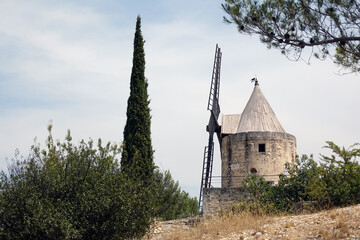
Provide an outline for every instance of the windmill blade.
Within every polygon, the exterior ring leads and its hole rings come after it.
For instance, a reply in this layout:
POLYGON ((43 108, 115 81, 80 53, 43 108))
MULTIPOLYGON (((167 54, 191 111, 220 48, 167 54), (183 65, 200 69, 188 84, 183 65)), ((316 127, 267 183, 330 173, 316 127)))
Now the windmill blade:
POLYGON ((201 184, 199 202, 199 211, 202 212, 203 188, 211 188, 211 182, 213 162, 214 146, 213 136, 215 131, 220 141, 220 126, 218 122, 218 118, 220 114, 219 96, 220 82, 220 78, 221 60, 222 54, 220 48, 216 45, 215 55, 213 68, 212 79, 211 83, 207 109, 210 110, 210 117, 209 122, 206 129, 209 133, 208 147, 205 147, 204 153, 202 173, 202 177, 201 184))
POLYGON ((213 113, 216 120, 218 119, 220 112, 219 99, 220 81, 220 77, 221 63, 222 53, 220 48, 216 45, 215 55, 213 68, 211 85, 210 87, 210 91, 207 110, 208 109, 213 113))
POLYGON ((216 45, 214 61, 213 67, 212 78, 209 96, 207 109, 210 110, 211 114, 208 125, 207 130, 210 133, 216 132, 219 140, 220 142, 220 126, 218 122, 218 118, 220 114, 219 96, 220 86, 220 75, 221 65, 222 53, 220 48, 216 45))
POLYGON ((209 121, 208 128, 207 126, 207 131, 211 134, 214 132, 216 132, 220 144, 220 126, 218 122, 218 120, 220 113, 219 97, 220 85, 220 75, 221 65, 222 53, 220 48, 219 48, 217 44, 216 47, 213 67, 212 78, 209 97, 207 110, 210 110, 211 114, 209 121))
POLYGON ((211 186, 211 178, 213 163, 214 143, 211 139, 212 139, 212 136, 209 140, 209 142, 208 146, 205 146, 203 159, 203 163, 202 174, 200 191, 199 202, 199 207, 198 205, 199 212, 202 212, 203 194, 203 189, 206 188, 210 188, 211 186))

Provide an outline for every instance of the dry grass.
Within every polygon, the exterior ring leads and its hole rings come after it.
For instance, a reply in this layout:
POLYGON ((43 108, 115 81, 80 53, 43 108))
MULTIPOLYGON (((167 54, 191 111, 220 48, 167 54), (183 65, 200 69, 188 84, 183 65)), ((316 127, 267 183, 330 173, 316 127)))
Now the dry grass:
POLYGON ((270 223, 272 218, 265 216, 255 216, 246 212, 241 214, 233 215, 229 216, 217 217, 206 219, 198 223, 193 227, 187 230, 181 230, 175 231, 163 238, 167 240, 194 239, 218 239, 222 236, 225 236, 251 229, 255 232, 262 232, 262 226, 267 223, 270 223))
POLYGON ((348 224, 342 222, 338 222, 334 228, 335 229, 327 229, 329 228, 320 229, 320 231, 319 232, 323 240, 324 239, 334 240, 337 239, 345 239, 350 236, 350 233, 348 224))
POLYGON ((170 224, 165 222, 159 225, 161 230, 158 234, 151 235, 146 239, 158 240, 162 239, 169 240, 213 239, 228 240, 254 239, 258 240, 273 239, 289 239, 293 240, 314 239, 332 240, 339 239, 355 239, 360 240, 360 205, 343 208, 338 208, 319 212, 311 214, 307 214, 287 216, 255 216, 249 213, 243 213, 234 215, 213 217, 209 219, 202 219, 200 222, 192 221, 192 225, 185 224, 175 221, 170 224))

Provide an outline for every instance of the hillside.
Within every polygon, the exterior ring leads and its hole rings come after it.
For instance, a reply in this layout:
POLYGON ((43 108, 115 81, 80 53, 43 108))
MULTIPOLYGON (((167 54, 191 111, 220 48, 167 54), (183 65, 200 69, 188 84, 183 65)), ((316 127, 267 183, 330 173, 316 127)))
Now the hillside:
POLYGON ((302 239, 360 239, 360 205, 323 211, 318 213, 277 217, 266 217, 252 216, 247 214, 225 217, 218 217, 211 219, 204 220, 190 219, 184 219, 175 221, 161 222, 156 223, 147 239, 167 239, 171 240, 180 239, 219 239, 223 240, 256 239, 262 240, 269 239, 289 239, 293 240, 302 239))

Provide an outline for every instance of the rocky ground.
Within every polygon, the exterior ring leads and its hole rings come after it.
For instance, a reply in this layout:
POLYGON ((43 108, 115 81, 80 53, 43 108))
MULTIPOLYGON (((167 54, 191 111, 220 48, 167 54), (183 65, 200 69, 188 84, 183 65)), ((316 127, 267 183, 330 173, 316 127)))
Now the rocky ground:
POLYGON ((259 231, 255 231, 252 229, 242 233, 234 233, 230 236, 221 239, 299 239, 360 239, 360 205, 356 206, 331 210, 312 214, 280 217, 275 219, 273 223, 263 225, 263 228, 259 231))
POLYGON ((167 221, 156 221, 151 228, 150 232, 151 233, 147 235, 145 239, 158 240, 169 238, 171 239, 171 235, 175 232, 188 231, 196 226, 196 224, 200 222, 201 221, 201 217, 196 216, 198 217, 192 217, 183 219, 167 221))
POLYGON ((344 239, 360 239, 360 205, 323 211, 318 213, 277 217, 273 217, 268 220, 262 225, 257 226, 253 228, 243 229, 239 231, 232 229, 231 232, 219 230, 215 236, 205 232, 199 236, 199 223, 211 225, 211 219, 206 220, 194 218, 155 223, 152 229, 152 233, 146 239, 200 239, 242 240, 259 239, 263 240, 280 239, 344 239), (181 232, 186 234, 178 234, 181 232))

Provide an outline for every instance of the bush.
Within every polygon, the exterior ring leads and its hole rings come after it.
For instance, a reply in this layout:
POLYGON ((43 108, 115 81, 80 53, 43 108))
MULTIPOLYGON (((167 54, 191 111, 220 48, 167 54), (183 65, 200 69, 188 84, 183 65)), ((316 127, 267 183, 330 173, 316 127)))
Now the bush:
POLYGON ((356 159, 356 158, 360 156, 360 149, 356 148, 360 144, 355 144, 346 149, 343 147, 341 148, 332 142, 328 141, 325 147, 331 149, 333 153, 330 157, 322 155, 321 156, 322 163, 318 166, 318 174, 312 178, 308 185, 309 193, 309 197, 319 202, 319 204, 323 207, 341 206, 360 203, 360 166, 356 159))
POLYGON ((174 181, 169 171, 162 172, 157 169, 155 171, 155 216, 163 220, 168 220, 180 218, 190 216, 198 213, 198 203, 196 198, 191 198, 188 193, 181 190, 179 183, 174 181))
POLYGON ((54 141, 51 132, 51 124, 48 128, 49 134, 46 143, 46 149, 41 150, 40 145, 36 143, 31 147, 30 155, 26 158, 16 155, 7 172, 0 171, 0 239, 119 239, 140 238, 148 231, 153 217, 157 217, 166 220, 189 216, 197 213, 197 200, 180 189, 179 184, 173 180, 169 171, 161 172, 155 169, 153 186, 145 188, 144 183, 131 177, 121 170, 119 158, 121 147, 107 143, 104 147, 100 138, 96 148, 92 140, 86 142, 82 140, 78 146, 73 145, 69 130, 64 143, 54 141))
POLYGON ((233 211, 241 212, 246 211, 258 214, 270 213, 293 212, 294 204, 300 202, 309 201, 316 204, 317 208, 321 209, 336 206, 342 206, 360 203, 360 166, 356 159, 360 154, 360 149, 355 147, 360 144, 354 144, 347 149, 341 148, 332 142, 327 142, 326 148, 331 149, 334 154, 330 157, 322 155, 319 163, 315 162, 312 155, 308 156, 304 155, 296 160, 296 164, 293 166, 287 165, 290 176, 280 175, 278 184, 274 186, 269 186, 262 177, 251 174, 243 180, 242 187, 249 193, 247 198, 241 200, 238 206, 233 207, 233 211))
POLYGON ((139 191, 138 183, 128 181, 121 171, 117 157, 120 151, 119 147, 108 143, 104 147, 99 139, 97 149, 91 140, 87 143, 82 140, 78 146, 73 146, 69 132, 64 143, 54 142, 51 133, 51 126, 49 126, 49 136, 46 143, 47 149, 41 150, 39 144, 32 145, 31 154, 25 159, 17 156, 6 174, 3 170, 0 174, 0 239, 122 239, 142 236, 150 226, 150 215, 143 209, 144 203, 140 200, 150 192, 139 191))

